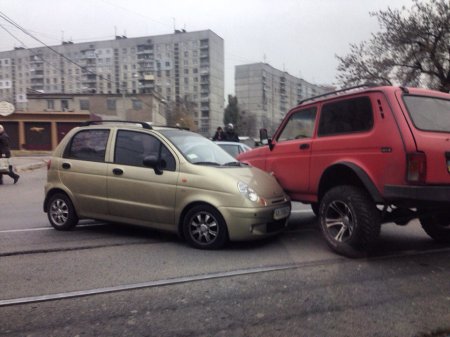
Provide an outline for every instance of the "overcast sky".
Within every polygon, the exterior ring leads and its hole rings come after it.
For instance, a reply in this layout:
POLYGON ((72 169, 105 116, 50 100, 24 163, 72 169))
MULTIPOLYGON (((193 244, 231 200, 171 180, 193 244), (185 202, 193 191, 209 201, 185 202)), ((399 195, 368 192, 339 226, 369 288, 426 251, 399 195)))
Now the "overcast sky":
MULTIPOLYGON (((48 45, 59 45, 63 39, 78 42, 113 39, 115 34, 135 37, 173 33, 174 28, 192 31, 210 29, 223 38, 225 45, 225 94, 234 93, 234 69, 235 65, 265 61, 274 67, 316 84, 335 84, 337 62, 335 55, 344 55, 348 53, 350 43, 356 43, 369 39, 372 33, 379 31, 379 26, 376 18, 370 16, 369 12, 390 8, 412 7, 412 0, 157 0, 16 0, 0 0, 0 11, 5 14, 48 45)), ((21 44, 6 32, 5 28, 24 43, 26 47, 42 46, 0 18, 0 51, 10 50, 21 44)))

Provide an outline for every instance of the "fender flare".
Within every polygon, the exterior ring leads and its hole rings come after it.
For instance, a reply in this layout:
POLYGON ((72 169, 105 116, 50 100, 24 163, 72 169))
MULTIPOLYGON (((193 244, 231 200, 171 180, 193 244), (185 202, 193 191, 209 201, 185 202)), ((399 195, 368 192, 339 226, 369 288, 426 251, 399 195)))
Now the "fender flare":
POLYGON ((351 162, 339 162, 330 167, 326 169, 322 176, 323 177, 330 170, 338 166, 343 166, 355 173, 356 177, 357 176, 372 198, 376 203, 384 203, 384 200, 381 194, 375 185, 372 180, 364 170, 359 166, 351 162))

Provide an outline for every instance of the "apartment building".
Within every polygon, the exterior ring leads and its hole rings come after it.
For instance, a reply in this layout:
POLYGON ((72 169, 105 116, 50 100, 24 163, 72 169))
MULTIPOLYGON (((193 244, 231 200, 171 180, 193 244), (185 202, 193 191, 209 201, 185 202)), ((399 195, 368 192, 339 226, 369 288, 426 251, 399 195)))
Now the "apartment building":
POLYGON ((287 112, 301 100, 312 96, 319 95, 328 91, 332 91, 332 88, 315 85, 308 82, 300 78, 295 77, 284 71, 275 68, 266 63, 255 63, 253 64, 239 65, 235 67, 235 91, 241 113, 241 119, 242 125, 239 126, 240 134, 244 134, 252 137, 258 137, 259 129, 264 128, 268 129, 269 133, 273 133, 287 112))
POLYGON ((30 89, 44 93, 81 94, 93 93, 106 94, 143 94, 155 92, 166 100, 169 106, 174 106, 178 103, 188 102, 192 110, 191 114, 198 131, 205 135, 210 135, 214 127, 222 123, 224 104, 224 40, 210 30, 191 32, 177 30, 172 34, 131 38, 117 35, 114 40, 79 43, 65 42, 58 46, 25 49, 20 47, 10 51, 0 52, 0 101, 4 100, 13 103, 17 110, 26 110, 28 106, 26 92, 30 89))

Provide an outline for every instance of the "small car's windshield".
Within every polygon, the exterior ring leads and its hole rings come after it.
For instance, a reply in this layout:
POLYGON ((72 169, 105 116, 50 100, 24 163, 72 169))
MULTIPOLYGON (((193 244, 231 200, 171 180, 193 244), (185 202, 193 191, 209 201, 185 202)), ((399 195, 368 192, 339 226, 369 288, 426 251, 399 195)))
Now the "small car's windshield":
POLYGON ((235 163, 237 160, 212 141, 198 134, 192 132, 179 130, 161 130, 160 132, 170 140, 178 149, 188 161, 194 164, 218 166, 231 166, 230 163, 235 163))
POLYGON ((450 100, 447 100, 435 97, 419 96, 408 95, 403 98, 414 124, 418 129, 427 131, 450 132, 450 100))

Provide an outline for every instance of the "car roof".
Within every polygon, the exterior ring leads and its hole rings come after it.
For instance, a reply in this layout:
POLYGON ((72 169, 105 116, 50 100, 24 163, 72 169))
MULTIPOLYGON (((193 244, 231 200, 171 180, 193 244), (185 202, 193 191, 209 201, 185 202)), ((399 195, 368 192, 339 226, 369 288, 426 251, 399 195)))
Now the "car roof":
POLYGON ((343 98, 357 94, 372 92, 374 91, 393 92, 400 90, 405 94, 422 95, 444 96, 448 97, 448 94, 433 90, 428 89, 386 85, 386 86, 369 83, 364 84, 345 88, 334 91, 328 92, 320 95, 307 98, 302 100, 298 102, 297 107, 308 105, 331 100, 343 98))
POLYGON ((92 120, 81 123, 81 127, 87 127, 102 126, 120 128, 131 128, 151 130, 159 131, 168 130, 172 130, 187 131, 191 132, 189 129, 176 126, 165 126, 153 125, 152 122, 138 121, 114 120, 92 120))

